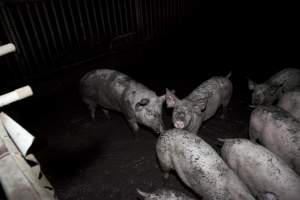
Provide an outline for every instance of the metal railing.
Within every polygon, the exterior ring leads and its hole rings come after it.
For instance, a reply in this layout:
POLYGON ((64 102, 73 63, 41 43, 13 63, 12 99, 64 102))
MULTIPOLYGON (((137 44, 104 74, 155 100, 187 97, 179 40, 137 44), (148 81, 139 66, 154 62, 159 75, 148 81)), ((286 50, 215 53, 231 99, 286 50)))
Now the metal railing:
POLYGON ((15 43, 17 51, 15 55, 8 58, 4 61, 0 61, 2 68, 6 66, 9 70, 19 73, 18 78, 27 79, 31 77, 57 69, 61 67, 55 62, 70 50, 78 48, 85 42, 102 45, 106 41, 112 41, 122 35, 129 35, 128 40, 135 39, 145 41, 158 37, 168 32, 169 28, 180 23, 184 15, 185 0, 18 0, 8 1, 2 0, 0 3, 0 25, 3 29, 1 41, 15 43))

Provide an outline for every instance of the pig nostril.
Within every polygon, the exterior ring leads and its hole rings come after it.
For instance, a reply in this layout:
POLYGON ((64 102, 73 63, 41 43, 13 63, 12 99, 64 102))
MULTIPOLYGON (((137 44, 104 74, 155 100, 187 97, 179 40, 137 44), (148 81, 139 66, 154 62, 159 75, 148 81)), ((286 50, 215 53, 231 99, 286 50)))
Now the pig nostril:
POLYGON ((176 128, 182 128, 180 129, 184 128, 184 122, 182 121, 176 121, 174 125, 176 128))

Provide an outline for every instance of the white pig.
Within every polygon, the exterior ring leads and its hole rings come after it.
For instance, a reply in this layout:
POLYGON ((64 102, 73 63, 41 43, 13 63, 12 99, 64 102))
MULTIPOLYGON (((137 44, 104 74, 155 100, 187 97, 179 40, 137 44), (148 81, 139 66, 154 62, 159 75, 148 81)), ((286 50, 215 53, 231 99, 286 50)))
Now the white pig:
POLYGON ((254 198, 243 183, 231 169, 227 165, 212 147, 209 145, 202 139, 196 135, 192 134, 185 130, 181 129, 171 129, 160 135, 157 142, 156 147, 157 154, 160 165, 165 174, 166 179, 170 171, 171 170, 175 170, 180 179, 189 187, 206 200, 219 200, 223 199, 240 200, 254 200, 254 198))
POLYGON ((264 147, 258 144, 256 144, 246 139, 225 139, 221 152, 222 157, 225 161, 243 181, 247 186, 253 195, 260 200, 299 200, 300 196, 300 177, 291 169, 290 169, 286 163, 276 155, 264 147))
POLYGON ((175 96, 174 92, 170 92, 167 88, 166 95, 166 102, 168 107, 174 108, 172 116, 173 125, 177 128, 184 129, 196 135, 203 121, 207 120, 215 114, 221 105, 225 110, 230 101, 232 94, 233 87, 231 81, 228 79, 231 75, 231 71, 226 77, 216 76, 212 77, 204 82, 191 92, 188 96, 181 100, 180 100, 175 96))
POLYGON ((300 121, 300 87, 299 87, 295 89, 287 92, 282 95, 279 100, 277 106, 280 107, 288 112, 292 115, 299 121, 300 121))
POLYGON ((284 110, 278 107, 272 106, 259 106, 252 111, 250 118, 249 131, 250 139, 253 141, 258 141, 264 146, 287 162, 293 170, 300 174, 300 122, 295 119, 291 114, 284 110))
POLYGON ((284 93, 300 85, 300 70, 293 68, 285 68, 271 77, 266 81, 264 83, 258 84, 249 79, 248 80, 248 88, 253 91, 252 94, 252 106, 263 105, 271 105, 276 100, 284 93))
POLYGON ((128 76, 115 70, 107 69, 97 69, 99 70, 94 70, 84 75, 80 81, 80 92, 82 100, 87 104, 93 118, 95 117, 96 106, 98 105, 102 107, 104 113, 108 114, 107 109, 118 111, 122 113, 128 121, 134 132, 137 132, 139 128, 138 123, 142 124, 152 129, 157 132, 162 132, 164 129, 164 125, 162 119, 162 105, 165 100, 165 95, 158 97, 155 92, 154 92, 142 84, 135 81, 128 76))

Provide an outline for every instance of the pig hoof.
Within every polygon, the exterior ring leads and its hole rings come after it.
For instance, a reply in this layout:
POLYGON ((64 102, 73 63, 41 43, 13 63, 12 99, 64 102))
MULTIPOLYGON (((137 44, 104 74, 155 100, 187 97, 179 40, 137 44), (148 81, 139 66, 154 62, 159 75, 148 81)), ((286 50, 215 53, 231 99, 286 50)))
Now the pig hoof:
POLYGON ((102 109, 103 112, 107 119, 110 119, 111 118, 108 110, 104 109, 102 109))

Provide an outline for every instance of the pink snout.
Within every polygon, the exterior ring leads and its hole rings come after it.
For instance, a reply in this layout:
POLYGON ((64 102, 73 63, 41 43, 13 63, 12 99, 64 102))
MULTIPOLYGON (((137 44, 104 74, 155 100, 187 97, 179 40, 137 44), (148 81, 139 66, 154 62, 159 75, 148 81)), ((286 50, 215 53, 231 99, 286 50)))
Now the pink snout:
POLYGON ((175 128, 183 129, 184 127, 184 122, 182 121, 175 121, 175 125, 174 123, 175 128))

